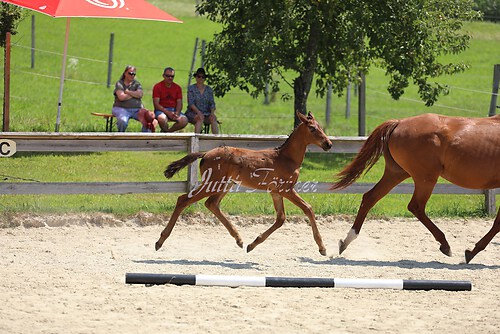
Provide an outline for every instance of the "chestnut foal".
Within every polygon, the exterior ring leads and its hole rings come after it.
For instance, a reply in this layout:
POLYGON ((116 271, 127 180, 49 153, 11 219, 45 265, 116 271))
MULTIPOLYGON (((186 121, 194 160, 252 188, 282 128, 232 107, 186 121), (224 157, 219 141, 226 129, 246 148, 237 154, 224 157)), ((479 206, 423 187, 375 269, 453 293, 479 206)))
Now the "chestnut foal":
POLYGON ((189 192, 179 197, 175 208, 167 225, 155 245, 156 250, 160 249, 165 241, 169 236, 181 212, 188 206, 206 197, 205 205, 224 225, 239 247, 243 248, 243 241, 235 226, 230 222, 221 211, 219 207, 220 202, 234 184, 266 191, 271 195, 277 215, 274 224, 247 246, 247 253, 264 241, 277 229, 283 225, 286 217, 282 198, 286 198, 301 209, 309 219, 312 229, 314 238, 322 255, 326 255, 326 250, 316 224, 315 216, 311 206, 300 197, 294 188, 299 176, 300 168, 304 158, 306 149, 309 144, 314 144, 326 150, 332 148, 332 143, 310 112, 307 117, 297 112, 300 123, 285 142, 279 147, 274 149, 254 150, 225 146, 216 148, 204 153, 192 153, 170 164, 164 172, 166 177, 170 178, 181 169, 200 158, 200 172, 202 177, 201 184, 189 192))

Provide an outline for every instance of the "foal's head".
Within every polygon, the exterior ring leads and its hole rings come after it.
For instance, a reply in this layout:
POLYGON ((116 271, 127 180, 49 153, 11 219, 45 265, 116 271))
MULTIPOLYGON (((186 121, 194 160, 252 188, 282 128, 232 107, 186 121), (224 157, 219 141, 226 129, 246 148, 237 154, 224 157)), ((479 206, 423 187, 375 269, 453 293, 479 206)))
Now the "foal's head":
POLYGON ((312 114, 309 112, 307 116, 297 112, 297 116, 301 122, 298 126, 296 131, 301 131, 303 139, 309 144, 314 144, 320 147, 326 151, 332 148, 332 143, 312 114), (300 126, 303 129, 299 129, 300 126))

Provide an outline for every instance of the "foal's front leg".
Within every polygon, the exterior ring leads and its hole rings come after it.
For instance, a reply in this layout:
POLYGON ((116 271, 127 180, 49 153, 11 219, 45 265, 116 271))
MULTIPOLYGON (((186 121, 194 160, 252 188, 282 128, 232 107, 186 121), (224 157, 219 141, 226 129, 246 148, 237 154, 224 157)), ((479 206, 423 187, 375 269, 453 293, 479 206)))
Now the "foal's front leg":
POLYGON ((295 190, 291 188, 291 191, 283 194, 283 195, 302 210, 306 215, 309 218, 313 233, 313 237, 319 248, 320 255, 326 256, 326 249, 323 243, 322 238, 318 229, 316 222, 314 213, 311 206, 301 198, 295 190))
POLYGON ((284 208, 283 197, 276 193, 271 193, 274 205, 275 210, 277 214, 276 220, 272 226, 263 233, 256 238, 252 243, 247 246, 247 252, 251 251, 258 245, 264 241, 277 229, 282 226, 286 218, 284 208))

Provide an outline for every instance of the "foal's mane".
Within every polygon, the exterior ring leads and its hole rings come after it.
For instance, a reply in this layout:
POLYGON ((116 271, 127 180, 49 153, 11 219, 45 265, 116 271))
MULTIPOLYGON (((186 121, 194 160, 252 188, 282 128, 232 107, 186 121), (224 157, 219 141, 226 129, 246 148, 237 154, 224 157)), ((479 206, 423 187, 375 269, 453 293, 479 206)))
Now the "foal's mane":
MULTIPOLYGON (((284 147, 289 141, 291 137, 291 136, 300 125, 304 123, 299 123, 292 131, 288 136, 288 138, 279 146, 274 149, 277 151, 284 147)), ((308 118, 309 120, 309 117, 308 118)))
POLYGON ((296 128, 288 135, 288 137, 280 146, 276 147, 275 148, 276 151, 280 150, 283 147, 289 142, 291 135, 294 132, 296 128))

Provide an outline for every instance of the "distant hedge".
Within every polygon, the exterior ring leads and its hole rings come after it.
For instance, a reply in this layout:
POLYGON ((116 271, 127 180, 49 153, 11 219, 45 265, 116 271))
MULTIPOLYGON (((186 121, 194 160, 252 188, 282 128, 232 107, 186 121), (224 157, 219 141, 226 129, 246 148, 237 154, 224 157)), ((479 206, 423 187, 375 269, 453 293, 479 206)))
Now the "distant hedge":
POLYGON ((475 0, 474 3, 475 1, 474 9, 482 12, 484 20, 492 21, 495 22, 499 22, 500 20, 500 0, 475 0))

